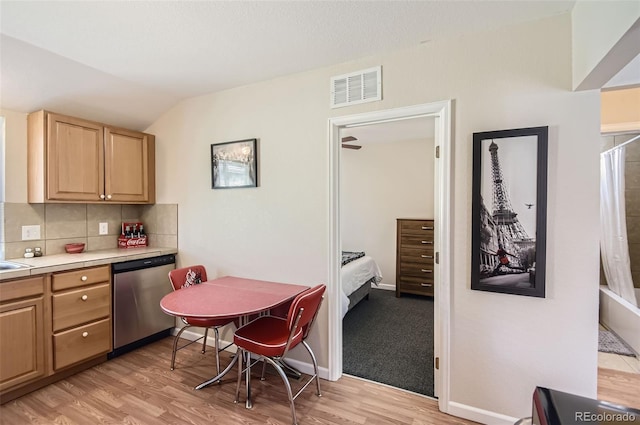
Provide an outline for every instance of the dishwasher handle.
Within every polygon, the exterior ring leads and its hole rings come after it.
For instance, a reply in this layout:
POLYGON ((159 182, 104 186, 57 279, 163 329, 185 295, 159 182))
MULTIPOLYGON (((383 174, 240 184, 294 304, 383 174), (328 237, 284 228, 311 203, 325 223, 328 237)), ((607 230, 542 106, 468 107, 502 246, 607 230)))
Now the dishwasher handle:
POLYGON ((161 266, 169 264, 175 264, 175 254, 168 254, 170 255, 165 255, 154 257, 116 263, 112 263, 112 271, 114 274, 143 269, 161 266))

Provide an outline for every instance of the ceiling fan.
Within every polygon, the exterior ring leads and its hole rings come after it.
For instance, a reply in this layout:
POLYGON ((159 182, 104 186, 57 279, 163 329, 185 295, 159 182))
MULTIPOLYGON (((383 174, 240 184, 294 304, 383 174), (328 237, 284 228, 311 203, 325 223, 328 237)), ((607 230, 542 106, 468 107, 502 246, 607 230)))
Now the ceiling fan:
POLYGON ((359 145, 348 144, 348 142, 357 141, 357 138, 353 136, 347 136, 342 138, 342 148, 354 149, 357 150, 363 148, 361 147, 363 146, 359 145))

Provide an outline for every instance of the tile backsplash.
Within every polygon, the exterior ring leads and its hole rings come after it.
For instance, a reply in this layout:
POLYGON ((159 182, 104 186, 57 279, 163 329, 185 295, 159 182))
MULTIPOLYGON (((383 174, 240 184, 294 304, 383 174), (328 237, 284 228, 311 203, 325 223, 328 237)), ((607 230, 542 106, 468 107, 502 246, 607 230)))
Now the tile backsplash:
POLYGON ((122 221, 140 221, 144 223, 150 246, 157 246, 177 248, 177 204, 131 205, 101 204, 39 204, 17 203, 0 203, 0 259, 22 258, 25 248, 40 247, 45 255, 64 253, 64 245, 73 242, 84 242, 88 251, 116 248, 122 221), (37 240, 22 241, 22 227, 26 225, 39 225, 41 239, 37 240), (99 235, 99 223, 108 223, 108 235, 99 235))

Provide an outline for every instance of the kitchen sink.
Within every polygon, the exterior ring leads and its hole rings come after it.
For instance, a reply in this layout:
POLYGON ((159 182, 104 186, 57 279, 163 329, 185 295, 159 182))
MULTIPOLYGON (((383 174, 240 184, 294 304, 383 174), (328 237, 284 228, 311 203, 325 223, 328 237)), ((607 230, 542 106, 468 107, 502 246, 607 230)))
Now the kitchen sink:
POLYGON ((30 266, 18 263, 7 261, 0 261, 0 271, 8 270, 12 270, 31 267, 30 266))

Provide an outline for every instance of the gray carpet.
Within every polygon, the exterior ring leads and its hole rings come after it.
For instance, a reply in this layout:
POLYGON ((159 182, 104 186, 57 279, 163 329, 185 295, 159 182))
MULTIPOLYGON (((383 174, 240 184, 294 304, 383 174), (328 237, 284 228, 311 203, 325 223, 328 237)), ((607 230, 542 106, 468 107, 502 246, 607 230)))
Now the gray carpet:
POLYGON ((599 332, 598 351, 607 353, 611 353, 628 356, 635 356, 635 353, 633 351, 625 342, 618 338, 616 334, 610 331, 601 329, 599 332))
POLYGON ((400 298, 396 298, 394 291, 372 289, 368 300, 363 300, 350 311, 343 319, 343 373, 364 378, 429 396, 434 396, 433 381, 433 323, 434 306, 432 298, 405 294, 400 298))

